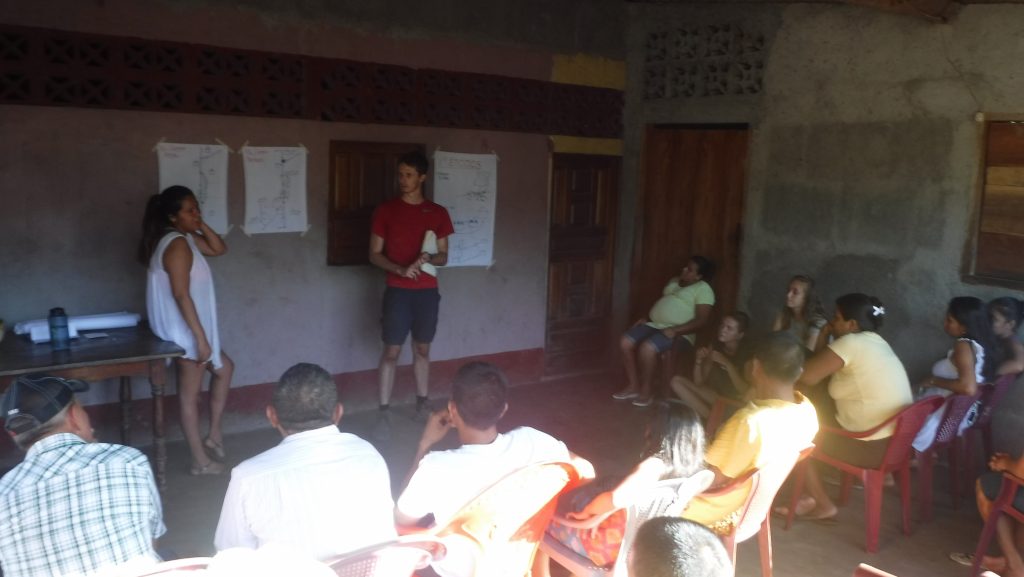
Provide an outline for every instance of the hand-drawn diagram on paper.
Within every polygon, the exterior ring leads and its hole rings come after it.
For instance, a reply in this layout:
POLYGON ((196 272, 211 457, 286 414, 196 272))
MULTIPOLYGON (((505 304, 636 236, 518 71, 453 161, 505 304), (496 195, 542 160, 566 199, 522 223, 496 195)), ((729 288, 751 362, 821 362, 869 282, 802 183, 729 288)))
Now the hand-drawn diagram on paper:
POLYGON ((449 237, 449 252, 447 266, 490 266, 493 261, 493 243, 496 200, 497 156, 492 154, 467 154, 439 152, 434 153, 434 201, 447 209, 454 225, 455 233, 449 237))
POLYGON ((219 234, 226 234, 228 227, 227 192, 227 179, 229 148, 224 145, 187 144, 162 142, 157 144, 156 150, 159 164, 159 192, 170 186, 177 185, 185 186, 193 191, 199 203, 203 219, 219 234))
POLYGON ((246 186, 246 207, 243 227, 247 234, 290 232, 304 232, 308 229, 307 209, 306 170, 307 150, 302 147, 246 147, 241 149, 244 161, 244 170, 246 186))

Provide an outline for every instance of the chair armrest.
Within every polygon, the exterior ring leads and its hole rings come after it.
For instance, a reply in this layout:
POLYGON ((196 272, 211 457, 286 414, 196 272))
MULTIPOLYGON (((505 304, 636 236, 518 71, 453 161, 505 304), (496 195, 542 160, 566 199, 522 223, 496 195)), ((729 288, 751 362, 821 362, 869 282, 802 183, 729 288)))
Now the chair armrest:
POLYGON ((622 509, 613 509, 613 510, 581 520, 573 519, 558 515, 553 516, 552 520, 567 527, 578 529, 591 529, 596 527, 613 514, 622 509))
POLYGON ((895 422, 902 413, 902 410, 873 428, 863 431, 858 432, 850 431, 838 427, 822 426, 819 427, 819 432, 825 432, 839 436, 851 438, 865 438, 873 435, 883 428, 895 422))
POLYGON ((728 494, 738 489, 744 485, 746 481, 750 479, 754 474, 758 472, 758 468, 754 468, 739 476, 732 479, 726 484, 708 489, 699 494, 706 496, 720 496, 728 494))

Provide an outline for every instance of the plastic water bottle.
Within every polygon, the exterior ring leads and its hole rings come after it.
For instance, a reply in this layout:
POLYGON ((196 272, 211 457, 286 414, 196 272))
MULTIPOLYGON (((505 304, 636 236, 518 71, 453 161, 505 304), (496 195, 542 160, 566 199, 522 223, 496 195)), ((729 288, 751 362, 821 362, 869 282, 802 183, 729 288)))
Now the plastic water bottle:
POLYGON ((57 307, 51 309, 49 313, 48 320, 51 344, 54 351, 67 350, 70 348, 70 342, 68 324, 68 318, 63 308, 57 307))

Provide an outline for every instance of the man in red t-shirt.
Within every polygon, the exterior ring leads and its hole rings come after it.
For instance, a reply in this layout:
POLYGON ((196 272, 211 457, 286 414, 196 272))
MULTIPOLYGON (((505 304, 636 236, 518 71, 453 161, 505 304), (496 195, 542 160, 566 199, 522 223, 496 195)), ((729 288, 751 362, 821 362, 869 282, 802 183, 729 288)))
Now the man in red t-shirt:
POLYGON ((401 195, 378 206, 373 215, 370 243, 369 261, 387 272, 387 284, 383 299, 382 334, 384 347, 379 366, 380 418, 374 434, 382 441, 390 436, 389 402, 393 386, 395 369, 402 345, 411 330, 415 380, 417 388, 416 416, 425 417, 430 410, 427 400, 429 376, 429 348, 436 331, 440 296, 436 277, 423 269, 424 265, 443 266, 447 261, 448 237, 455 231, 445 208, 425 198, 422 189, 429 167, 427 159, 423 153, 417 151, 403 155, 399 160, 397 174, 401 195), (429 231, 436 237, 436 253, 424 252, 424 240, 429 231))

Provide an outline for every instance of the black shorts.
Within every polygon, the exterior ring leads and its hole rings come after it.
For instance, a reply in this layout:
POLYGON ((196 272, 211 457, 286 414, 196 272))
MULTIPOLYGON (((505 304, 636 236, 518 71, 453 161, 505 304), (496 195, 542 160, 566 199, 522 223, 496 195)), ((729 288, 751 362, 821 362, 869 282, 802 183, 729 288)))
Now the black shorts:
POLYGON ((382 340, 387 345, 402 346, 411 329, 413 341, 419 343, 431 343, 435 335, 438 318, 440 296, 437 288, 421 289, 407 289, 388 286, 384 292, 382 310, 382 340))

